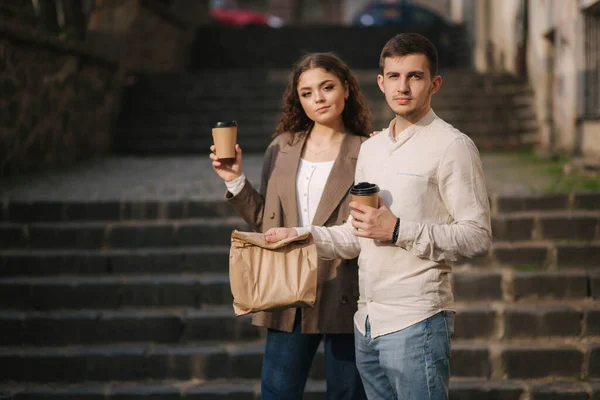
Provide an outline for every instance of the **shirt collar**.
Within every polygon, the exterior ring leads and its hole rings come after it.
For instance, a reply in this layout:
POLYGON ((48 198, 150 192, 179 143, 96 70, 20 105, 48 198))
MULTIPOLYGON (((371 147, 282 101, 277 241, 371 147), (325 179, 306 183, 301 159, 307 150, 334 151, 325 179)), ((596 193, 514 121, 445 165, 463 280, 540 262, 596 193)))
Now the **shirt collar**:
POLYGON ((402 131, 398 133, 396 137, 394 137, 394 131, 396 123, 396 117, 391 121, 388 127, 388 131, 387 133, 390 140, 396 147, 402 144, 416 133, 430 125, 437 117, 433 110, 431 107, 427 114, 418 121, 402 131))

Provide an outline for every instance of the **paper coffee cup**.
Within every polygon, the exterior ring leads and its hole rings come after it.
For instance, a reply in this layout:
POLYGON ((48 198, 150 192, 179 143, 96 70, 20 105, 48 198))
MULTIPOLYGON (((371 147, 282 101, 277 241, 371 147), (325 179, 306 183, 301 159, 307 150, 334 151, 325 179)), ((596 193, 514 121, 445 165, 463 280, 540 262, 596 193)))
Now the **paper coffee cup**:
POLYGON ((378 208, 379 198, 379 187, 375 184, 370 183, 366 182, 360 182, 352 187, 350 191, 352 201, 360 203, 374 208, 378 208))
POLYGON ((215 154, 220 158, 235 158, 235 146, 237 142, 237 121, 220 121, 222 122, 217 122, 213 125, 212 130, 213 141, 216 149, 215 154))

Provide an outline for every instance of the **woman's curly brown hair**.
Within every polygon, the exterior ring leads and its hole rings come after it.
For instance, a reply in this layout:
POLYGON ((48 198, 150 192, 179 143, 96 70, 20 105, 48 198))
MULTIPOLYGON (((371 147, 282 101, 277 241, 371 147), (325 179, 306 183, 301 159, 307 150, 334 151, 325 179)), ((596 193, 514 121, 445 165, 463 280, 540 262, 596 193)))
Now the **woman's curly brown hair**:
POLYGON ((306 114, 301 104, 297 90, 300 75, 309 69, 320 68, 337 76, 342 84, 348 87, 349 95, 346 101, 342 115, 344 125, 350 134, 368 137, 371 132, 371 115, 363 95, 360 91, 358 81, 348 66, 337 56, 337 55, 329 53, 309 53, 300 58, 295 64, 283 96, 283 115, 276 129, 274 137, 288 131, 293 134, 309 132, 314 123, 306 114))

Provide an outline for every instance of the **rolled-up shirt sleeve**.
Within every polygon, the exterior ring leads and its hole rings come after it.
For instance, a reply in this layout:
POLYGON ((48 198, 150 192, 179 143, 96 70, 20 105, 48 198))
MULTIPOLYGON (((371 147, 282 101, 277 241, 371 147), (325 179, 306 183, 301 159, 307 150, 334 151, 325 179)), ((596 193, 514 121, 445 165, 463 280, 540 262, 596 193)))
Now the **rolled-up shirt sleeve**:
POLYGON ((490 210, 482 165, 478 151, 473 142, 467 138, 458 138, 449 144, 441 161, 438 168, 438 185, 441 198, 453 220, 445 224, 432 224, 420 221, 401 220, 398 238, 395 244, 406 249, 416 256, 438 262, 443 261, 453 262, 461 259, 485 255, 491 246, 491 233, 490 210))
POLYGON ((228 182, 225 182, 225 184, 229 193, 231 193, 233 197, 240 193, 244 187, 245 186, 246 178, 244 174, 242 172, 241 176, 232 181, 228 182))

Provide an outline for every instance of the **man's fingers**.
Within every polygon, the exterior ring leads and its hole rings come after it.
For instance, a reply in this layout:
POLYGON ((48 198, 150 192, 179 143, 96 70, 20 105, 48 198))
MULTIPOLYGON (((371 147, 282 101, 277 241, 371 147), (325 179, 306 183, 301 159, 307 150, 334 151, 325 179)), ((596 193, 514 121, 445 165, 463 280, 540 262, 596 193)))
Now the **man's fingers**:
POLYGON ((356 220, 365 223, 369 223, 372 219, 370 214, 369 214, 354 210, 353 209, 350 213, 350 214, 353 218, 353 220, 356 220))
POLYGON ((358 237, 362 237, 367 238, 369 237, 369 234, 363 230, 362 230, 355 228, 353 230, 354 235, 358 237))
POLYGON ((356 202, 350 202, 349 206, 353 209, 361 212, 364 213, 368 212, 371 207, 369 207, 360 203, 356 202))
POLYGON ((362 231, 364 231, 368 229, 368 224, 365 223, 361 221, 354 219, 352 221, 352 225, 354 229, 359 229, 362 231))

